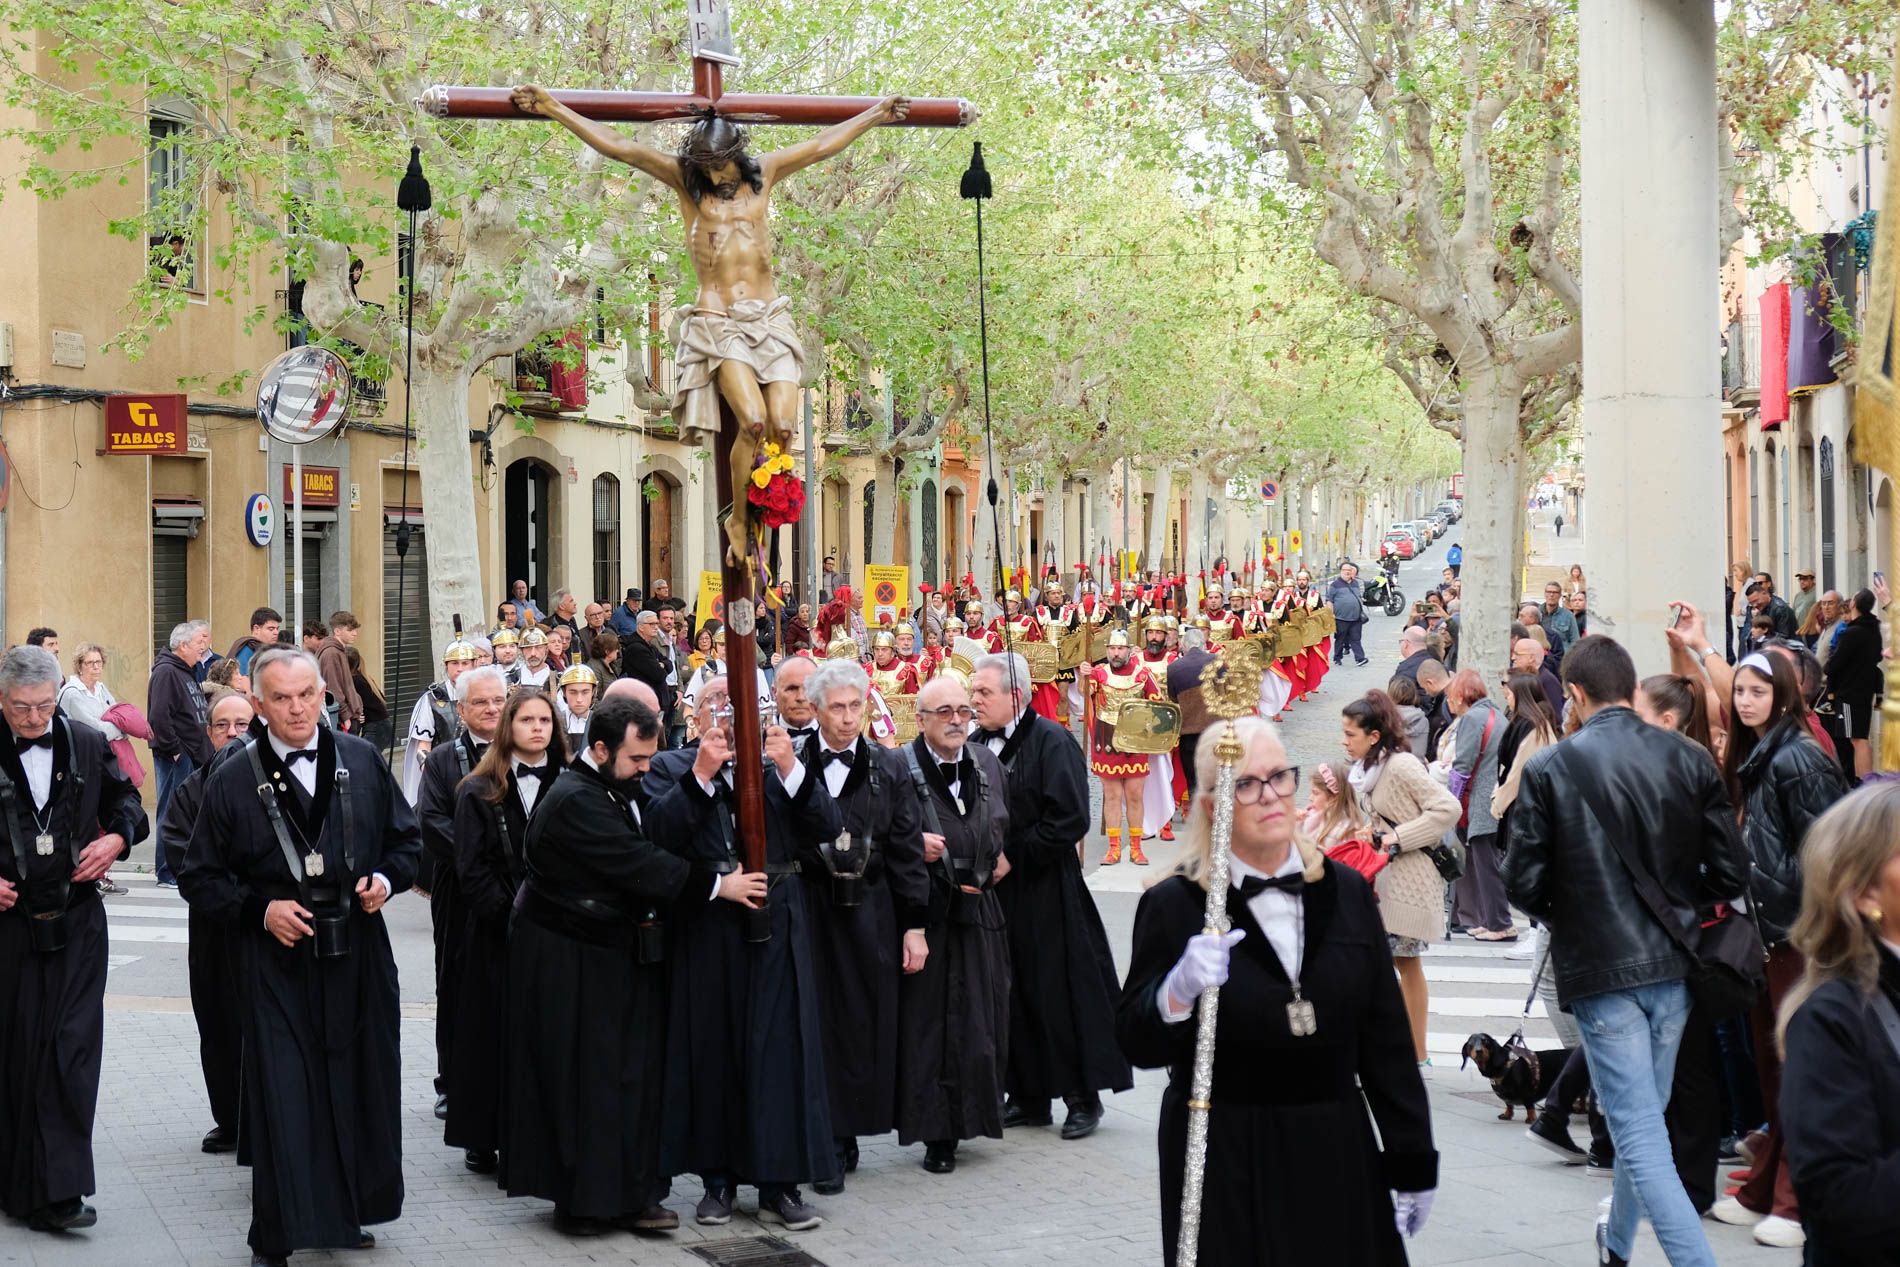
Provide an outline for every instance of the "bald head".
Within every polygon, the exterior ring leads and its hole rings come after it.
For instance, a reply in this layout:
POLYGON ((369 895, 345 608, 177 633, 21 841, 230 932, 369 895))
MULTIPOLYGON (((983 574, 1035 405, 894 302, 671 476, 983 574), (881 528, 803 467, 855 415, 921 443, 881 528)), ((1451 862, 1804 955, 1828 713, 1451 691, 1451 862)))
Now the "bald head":
POLYGON ((964 748, 971 719, 969 695, 962 683, 952 676, 940 676, 925 684, 918 696, 916 704, 920 730, 927 744, 941 760, 959 759, 964 748), (952 710, 940 714, 938 710, 952 710))
POLYGON ((621 677, 616 679, 608 685, 602 697, 603 701, 608 699, 625 698, 640 702, 656 714, 660 712, 660 704, 656 693, 649 684, 634 678, 621 677))
POLYGON ((1540 668, 1545 657, 1544 647, 1533 639, 1521 638, 1513 645, 1512 660, 1513 667, 1524 671, 1535 672, 1540 668))
POLYGON ((1451 677, 1443 663, 1434 659, 1427 659, 1419 665, 1417 673, 1417 684, 1423 690, 1432 694, 1441 694, 1451 677))
POLYGON ((1421 626, 1414 625, 1405 629, 1402 634, 1400 644, 1402 652, 1408 656, 1424 649, 1427 638, 1427 631, 1421 626))
POLYGON ((713 712, 729 707, 731 701, 728 677, 723 673, 709 679, 701 685, 696 697, 695 714, 701 733, 705 732, 711 722, 713 712))

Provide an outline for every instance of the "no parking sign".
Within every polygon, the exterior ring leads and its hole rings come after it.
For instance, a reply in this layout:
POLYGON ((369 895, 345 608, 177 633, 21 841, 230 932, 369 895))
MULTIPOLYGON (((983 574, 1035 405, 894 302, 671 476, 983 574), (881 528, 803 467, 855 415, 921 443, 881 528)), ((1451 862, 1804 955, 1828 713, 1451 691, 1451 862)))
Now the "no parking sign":
POLYGON ((1275 504, 1280 490, 1277 482, 1270 479, 1263 479, 1260 486, 1260 494, 1264 504, 1270 506, 1275 504))
POLYGON ((905 606, 909 587, 907 566, 878 565, 866 567, 863 615, 868 626, 875 628, 887 616, 892 623, 897 619, 900 609, 905 606))

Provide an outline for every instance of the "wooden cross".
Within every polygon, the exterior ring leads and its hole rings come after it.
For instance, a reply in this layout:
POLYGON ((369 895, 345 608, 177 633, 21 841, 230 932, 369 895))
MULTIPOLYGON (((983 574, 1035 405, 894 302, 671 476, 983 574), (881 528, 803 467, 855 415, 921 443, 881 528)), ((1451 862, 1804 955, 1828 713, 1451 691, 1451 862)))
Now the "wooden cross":
MULTIPOLYGON (((726 0, 687 0, 693 86, 689 93, 557 89, 551 95, 587 119, 603 122, 657 123, 703 119, 712 113, 744 124, 829 125, 845 122, 879 103, 880 98, 724 92, 723 67, 739 63, 732 46, 726 0)), ((757 654, 751 568, 734 565, 722 549, 721 585, 728 620, 727 663, 734 738, 733 772, 744 866, 751 872, 764 868, 766 847, 763 796, 763 726, 756 692, 757 654)), ((441 85, 428 88, 415 103, 437 118, 535 119, 514 106, 511 89, 441 85)), ((947 98, 910 98, 907 117, 888 126, 961 127, 975 123, 978 113, 970 101, 947 98)), ((716 492, 723 506, 745 493, 733 487, 728 463, 736 424, 721 396, 722 424, 715 450, 716 492)))

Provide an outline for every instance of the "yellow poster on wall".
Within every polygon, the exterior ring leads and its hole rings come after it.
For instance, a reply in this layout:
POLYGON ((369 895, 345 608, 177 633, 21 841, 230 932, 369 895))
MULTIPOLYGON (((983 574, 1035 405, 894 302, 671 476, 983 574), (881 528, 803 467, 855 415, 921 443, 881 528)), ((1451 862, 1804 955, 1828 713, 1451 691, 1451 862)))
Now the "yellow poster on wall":
POLYGON ((894 624, 901 609, 907 606, 909 589, 909 570, 908 566, 874 565, 865 567, 865 580, 862 613, 867 625, 874 629, 886 614, 894 624))
POLYGON ((1290 555, 1297 557, 1303 553, 1303 540, 1302 533, 1298 530, 1291 530, 1290 535, 1290 555))
POLYGON ((696 606, 695 628, 704 627, 709 620, 718 620, 723 624, 725 619, 721 575, 720 571, 701 571, 696 606))

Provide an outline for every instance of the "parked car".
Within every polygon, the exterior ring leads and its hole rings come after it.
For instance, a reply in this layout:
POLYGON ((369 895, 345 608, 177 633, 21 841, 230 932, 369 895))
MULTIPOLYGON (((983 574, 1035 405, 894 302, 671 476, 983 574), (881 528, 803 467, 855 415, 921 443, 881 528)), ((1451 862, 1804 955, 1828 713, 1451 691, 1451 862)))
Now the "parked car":
POLYGON ((1433 525, 1435 536, 1442 537, 1450 526, 1450 519, 1442 510, 1435 510, 1429 513, 1427 517, 1433 525))
POLYGON ((1444 513, 1450 522, 1455 523, 1460 522, 1462 515, 1462 508, 1459 502, 1449 500, 1438 503, 1437 510, 1444 513))
POLYGON ((1385 554, 1389 550, 1396 553, 1401 559, 1409 560, 1415 557, 1419 549, 1418 538, 1408 529, 1394 529, 1386 534, 1382 542, 1381 553, 1385 554))
POLYGON ((1417 551, 1421 554, 1434 542, 1436 538, 1428 521, 1414 520, 1401 526, 1412 532, 1417 541, 1417 551))

